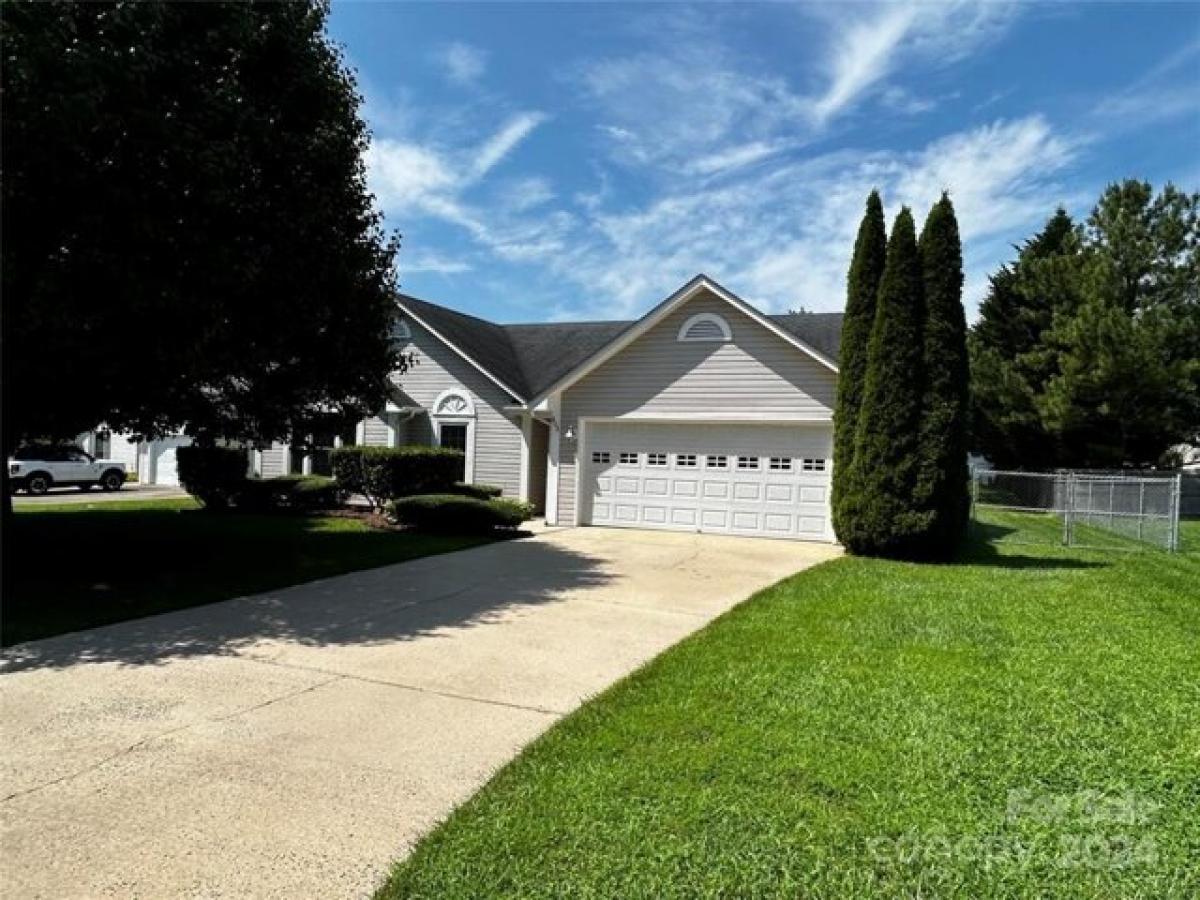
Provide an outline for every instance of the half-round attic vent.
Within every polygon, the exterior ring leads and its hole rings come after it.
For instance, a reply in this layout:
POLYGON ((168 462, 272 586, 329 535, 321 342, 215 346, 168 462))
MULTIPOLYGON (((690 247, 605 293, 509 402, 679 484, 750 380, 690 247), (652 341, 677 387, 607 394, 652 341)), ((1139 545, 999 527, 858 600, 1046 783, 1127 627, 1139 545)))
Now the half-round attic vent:
POLYGON ((718 315, 710 313, 701 313, 691 317, 685 321, 678 334, 678 340, 682 342, 721 342, 731 340, 731 331, 726 321, 718 315))

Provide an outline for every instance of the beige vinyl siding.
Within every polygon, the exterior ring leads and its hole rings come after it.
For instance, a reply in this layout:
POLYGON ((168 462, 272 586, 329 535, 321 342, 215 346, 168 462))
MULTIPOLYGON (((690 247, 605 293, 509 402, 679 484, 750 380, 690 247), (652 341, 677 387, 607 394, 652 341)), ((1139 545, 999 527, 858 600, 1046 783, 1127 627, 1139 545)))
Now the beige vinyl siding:
POLYGON ((364 445, 386 447, 391 445, 391 436, 387 421, 381 415, 365 419, 364 428, 364 445))
MULTIPOLYGON (((832 416, 836 389, 836 373, 716 296, 704 291, 563 393, 561 427, 579 430, 578 419, 585 417, 658 417, 673 419, 813 420, 832 416), (731 328, 731 342, 679 342, 676 337, 683 323, 693 315, 706 312, 722 316, 731 328)), ((576 511, 576 442, 562 442, 559 475, 559 524, 573 524, 576 511)))
MULTIPOLYGON (((395 379, 404 404, 422 406, 429 411, 440 394, 449 389, 465 390, 475 407, 474 447, 474 478, 476 482, 500 486, 506 496, 518 497, 520 489, 520 459, 522 443, 519 417, 506 414, 503 408, 518 403, 459 355, 416 323, 409 321, 412 338, 406 350, 415 351, 417 363, 395 379)), ((435 439, 429 414, 420 414, 405 423, 405 442, 431 444, 435 439)))

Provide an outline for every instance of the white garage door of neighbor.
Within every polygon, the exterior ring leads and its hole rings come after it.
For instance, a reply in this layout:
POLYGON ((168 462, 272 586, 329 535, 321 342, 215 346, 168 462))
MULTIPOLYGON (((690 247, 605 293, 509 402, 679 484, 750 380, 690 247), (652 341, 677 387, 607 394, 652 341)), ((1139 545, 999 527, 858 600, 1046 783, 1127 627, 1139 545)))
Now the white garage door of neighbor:
POLYGON ((187 445, 191 439, 183 438, 167 438, 151 443, 154 460, 152 471, 154 484, 175 486, 179 485, 176 456, 176 451, 178 447, 187 445))
POLYGON ((833 539, 829 516, 832 434, 831 425, 692 424, 688 425, 591 422, 585 427, 581 478, 582 522, 598 525, 720 533, 826 541, 833 539))

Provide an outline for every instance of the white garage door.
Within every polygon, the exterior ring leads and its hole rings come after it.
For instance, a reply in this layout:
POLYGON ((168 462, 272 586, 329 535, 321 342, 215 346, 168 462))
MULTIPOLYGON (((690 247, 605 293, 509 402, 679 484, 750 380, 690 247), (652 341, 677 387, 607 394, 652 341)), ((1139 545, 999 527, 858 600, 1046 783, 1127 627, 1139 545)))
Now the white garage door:
POLYGON ((190 438, 182 437, 172 437, 152 442, 150 446, 150 451, 153 455, 153 461, 151 465, 152 484, 178 486, 179 482, 177 468, 176 451, 178 447, 190 444, 190 438))
POLYGON ((588 423, 585 429, 581 475, 582 522, 599 525, 721 533, 827 541, 833 539, 829 516, 832 435, 828 424, 782 426, 745 424, 679 425, 616 423, 588 423))

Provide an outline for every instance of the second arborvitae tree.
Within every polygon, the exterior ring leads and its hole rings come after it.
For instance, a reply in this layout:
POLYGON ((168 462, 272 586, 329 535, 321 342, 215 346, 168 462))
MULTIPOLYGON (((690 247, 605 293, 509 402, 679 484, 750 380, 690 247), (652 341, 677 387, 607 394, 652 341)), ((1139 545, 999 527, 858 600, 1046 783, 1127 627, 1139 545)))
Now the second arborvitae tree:
POLYGON ((886 258, 886 238, 883 206, 877 191, 872 191, 867 200, 865 213, 859 228, 847 281, 847 299, 841 339, 836 409, 834 419, 834 457, 831 507, 835 532, 843 540, 843 520, 853 515, 852 465, 859 410, 864 386, 868 347, 876 312, 876 297, 886 258))
POLYGON ((930 210, 921 235, 919 247, 923 277, 924 326, 923 333, 924 396, 920 432, 920 458, 915 495, 916 507, 932 514, 929 530, 925 537, 922 555, 941 557, 950 555, 963 537, 969 511, 969 498, 967 458, 969 389, 965 315, 962 303, 963 276, 961 243, 954 207, 946 194, 930 210))
POLYGON ((928 510, 917 506, 915 494, 920 466, 920 430, 924 383, 923 327, 924 323, 922 270, 911 211, 903 207, 895 222, 887 246, 886 261, 878 293, 876 314, 868 349, 864 391, 858 417, 851 477, 853 512, 842 523, 841 541, 855 554, 905 557, 921 554, 932 517, 928 510))

